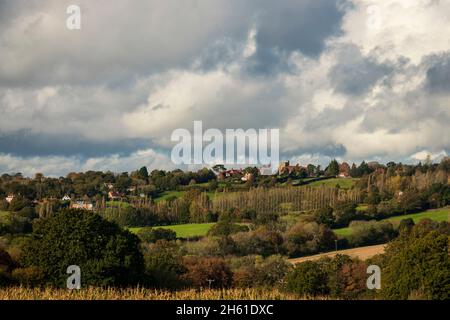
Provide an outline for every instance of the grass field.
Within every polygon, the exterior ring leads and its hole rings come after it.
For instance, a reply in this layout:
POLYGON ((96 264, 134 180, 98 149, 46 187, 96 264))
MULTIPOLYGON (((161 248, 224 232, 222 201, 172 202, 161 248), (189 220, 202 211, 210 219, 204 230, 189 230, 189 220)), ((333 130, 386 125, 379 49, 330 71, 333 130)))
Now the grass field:
POLYGON ((160 202, 158 201, 166 200, 171 197, 175 197, 177 198, 181 197, 184 193, 186 191, 178 191, 174 190, 172 191, 166 191, 162 193, 159 197, 155 198, 154 199, 155 202, 160 202))
MULTIPOLYGON (((45 288, 35 288, 13 287, 11 288, 0 288, 0 300, 297 300, 306 299, 306 297, 300 297, 296 295, 285 293, 273 288, 269 289, 256 289, 251 288, 239 289, 196 290, 194 289, 172 292, 152 289, 140 288, 129 288, 125 289, 111 288, 83 288, 80 290, 76 290, 45 288)), ((315 297, 316 300, 322 300, 327 298, 321 297, 315 297)))
POLYGON ((317 187, 319 187, 323 185, 332 187, 336 187, 338 185, 343 189, 349 189, 359 180, 356 178, 333 178, 331 179, 316 181, 306 185, 308 186, 317 187))
MULTIPOLYGON (((200 236, 205 236, 209 230, 215 223, 203 223, 199 224, 186 224, 167 226, 156 226, 153 228, 163 228, 172 230, 176 232, 178 238, 186 238, 200 236)), ((130 232, 136 233, 142 228, 137 227, 135 228, 129 228, 130 232)))
POLYGON ((122 201, 107 201, 106 204, 107 206, 112 207, 116 207, 116 208, 120 207, 124 208, 132 206, 130 204, 130 203, 122 201))
MULTIPOLYGON (((427 218, 431 219, 435 221, 450 221, 450 207, 445 208, 429 210, 413 214, 404 215, 387 218, 381 221, 389 221, 393 223, 399 223, 402 219, 412 218, 415 223, 423 219, 427 218)), ((336 235, 344 237, 348 236, 352 233, 352 229, 349 227, 345 227, 347 228, 333 229, 336 235)))

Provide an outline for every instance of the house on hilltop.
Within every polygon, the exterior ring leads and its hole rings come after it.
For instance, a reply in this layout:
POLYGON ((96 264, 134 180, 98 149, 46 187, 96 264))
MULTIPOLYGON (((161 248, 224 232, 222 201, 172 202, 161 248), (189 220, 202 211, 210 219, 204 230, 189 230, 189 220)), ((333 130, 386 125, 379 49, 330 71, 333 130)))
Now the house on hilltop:
POLYGON ((346 178, 350 177, 350 167, 348 163, 346 162, 344 162, 339 165, 339 170, 338 177, 342 178, 346 178))
POLYGON ((299 165, 301 164, 297 164, 294 166, 290 165, 290 163, 289 161, 285 161, 279 166, 278 170, 278 174, 280 175, 287 174, 289 175, 293 173, 299 172, 303 169, 306 169, 299 165))

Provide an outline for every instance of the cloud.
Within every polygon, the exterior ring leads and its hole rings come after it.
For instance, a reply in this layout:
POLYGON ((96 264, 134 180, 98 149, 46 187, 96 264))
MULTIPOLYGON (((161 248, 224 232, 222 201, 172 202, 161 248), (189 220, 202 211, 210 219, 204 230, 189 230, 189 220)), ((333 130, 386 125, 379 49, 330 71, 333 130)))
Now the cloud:
POLYGON ((364 0, 332 1, 320 0, 261 2, 189 0, 112 2, 82 0, 82 31, 68 31, 65 26, 67 0, 0 1, 0 151, 4 160, 0 169, 32 172, 33 170, 56 173, 93 168, 129 171, 145 161, 137 154, 142 150, 153 150, 155 158, 164 157, 173 145, 169 136, 176 127, 192 130, 193 120, 203 120, 204 129, 280 128, 281 158, 326 161, 335 157, 348 161, 377 160, 413 161, 414 155, 425 150, 435 155, 450 149, 449 65, 450 3, 446 1, 417 0, 405 1, 384 0, 376 1, 364 0))
POLYGON ((21 157, 8 154, 0 153, 0 172, 7 173, 15 173, 20 172, 26 176, 33 176, 36 172, 45 173, 46 176, 58 177, 63 176, 70 172, 81 172, 89 170, 102 171, 127 172, 146 166, 149 170, 158 169, 172 170, 176 167, 170 163, 170 158, 151 149, 137 151, 127 156, 121 156, 117 154, 104 157, 95 157, 85 159, 73 156, 69 157, 59 156, 43 156, 21 157))

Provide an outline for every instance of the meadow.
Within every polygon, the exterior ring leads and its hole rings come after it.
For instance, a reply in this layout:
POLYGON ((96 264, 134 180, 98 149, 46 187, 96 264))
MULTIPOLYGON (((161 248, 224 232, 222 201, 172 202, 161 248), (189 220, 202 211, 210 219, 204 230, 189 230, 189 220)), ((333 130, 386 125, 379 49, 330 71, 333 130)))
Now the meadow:
POLYGON ((330 179, 312 182, 306 185, 308 186, 315 187, 326 186, 331 187, 335 187, 338 185, 343 189, 348 189, 352 188, 359 179, 357 178, 334 178, 330 179))
MULTIPOLYGON (((161 228, 173 230, 177 234, 177 238, 188 238, 200 236, 205 236, 209 230, 215 223, 202 223, 198 224, 185 224, 166 226, 156 226, 153 228, 161 228)), ((140 227, 136 227, 132 228, 128 228, 131 232, 136 233, 142 228, 140 227)))
MULTIPOLYGON (((382 221, 388 221, 394 224, 398 224, 401 220, 411 218, 416 223, 421 220, 427 218, 438 222, 443 221, 450 221, 450 206, 445 208, 428 210, 422 212, 392 217, 381 220, 382 221)), ((339 236, 344 237, 351 235, 353 229, 347 226, 346 228, 334 229, 335 234, 339 236)))

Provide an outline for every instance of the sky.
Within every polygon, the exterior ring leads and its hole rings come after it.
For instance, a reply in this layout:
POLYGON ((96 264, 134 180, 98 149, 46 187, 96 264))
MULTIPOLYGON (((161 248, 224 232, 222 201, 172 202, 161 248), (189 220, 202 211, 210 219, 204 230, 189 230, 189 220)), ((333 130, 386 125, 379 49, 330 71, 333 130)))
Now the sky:
POLYGON ((332 159, 358 163, 363 160, 417 162, 429 156, 436 161, 450 153, 450 0, 268 0, 252 1, 230 0, 130 0, 0 0, 0 173, 19 172, 31 176, 38 172, 51 176, 64 175, 72 171, 109 170, 116 172, 131 171, 143 166, 168 170, 176 167, 170 160, 170 152, 174 144, 169 137, 177 127, 192 130, 194 121, 201 120, 204 128, 232 129, 243 128, 280 128, 280 157, 291 162, 325 164, 332 159), (66 8, 73 3, 81 8, 81 30, 68 30, 66 8))

